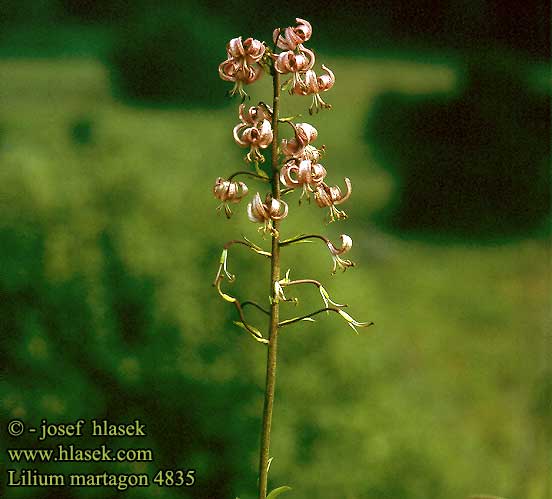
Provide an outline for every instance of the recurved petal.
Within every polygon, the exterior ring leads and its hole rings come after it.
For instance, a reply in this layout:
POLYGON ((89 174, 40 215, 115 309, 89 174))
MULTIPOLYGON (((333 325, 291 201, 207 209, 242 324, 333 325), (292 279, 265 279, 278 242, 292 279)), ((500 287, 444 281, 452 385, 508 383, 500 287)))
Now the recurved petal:
POLYGON ((293 156, 299 151, 300 147, 297 142, 296 139, 283 139, 281 143, 281 150, 283 155, 287 157, 291 157, 293 156))
POLYGON ((253 222, 261 223, 269 219, 269 217, 264 205, 263 204, 259 193, 257 192, 254 197, 251 203, 248 204, 247 211, 249 220, 253 222))
POLYGON ((347 188, 345 195, 341 195, 341 193, 339 190, 339 198, 334 200, 334 204, 338 205, 346 201, 350 197, 352 190, 352 186, 351 182, 349 178, 345 178, 344 180, 347 188))
POLYGON ((266 48, 262 42, 256 39, 250 37, 243 42, 243 46, 245 54, 247 59, 249 63, 257 62, 261 59, 265 52, 266 48))
POLYGON ((311 182, 316 185, 322 182, 327 174, 326 169, 321 164, 317 163, 313 165, 311 174, 312 176, 312 180, 311 182))
POLYGON ((241 124, 236 125, 233 130, 233 136, 236 143, 243 147, 247 146, 249 142, 247 142, 242 138, 245 133, 245 131, 240 138, 240 133, 242 130, 247 128, 247 125, 243 123, 239 123, 241 124))
POLYGON ((280 203, 281 202, 276 199, 272 198, 272 196, 268 195, 266 201, 266 206, 267 206, 270 217, 277 215, 280 209, 280 203))
POLYGON ((308 70, 305 74, 304 79, 304 86, 308 94, 317 93, 319 92, 316 73, 312 70, 308 70))
POLYGON ((318 77, 317 82, 320 91, 326 91, 333 87, 335 80, 335 76, 333 72, 328 68, 324 65, 322 65, 322 69, 327 73, 318 77))
MULTIPOLYGON (((274 220, 280 220, 286 217, 288 213, 288 204, 281 200, 276 202, 278 202, 278 209, 275 213, 271 213, 271 218, 274 220)), ((275 201, 277 200, 272 200, 275 201)))
POLYGON ((241 35, 240 37, 234 38, 229 41, 227 45, 227 52, 230 57, 239 58, 245 55, 244 47, 243 45, 241 35))
POLYGON ((281 31, 280 28, 276 28, 273 32, 273 40, 274 44, 277 44, 280 36, 281 31))
POLYGON ((288 188, 296 188, 300 185, 298 181, 291 176, 294 172, 297 175, 298 166, 292 163, 293 164, 287 164, 283 166, 280 175, 280 179, 283 185, 288 188))
POLYGON ((352 238, 345 234, 340 235, 341 242, 341 246, 338 248, 335 247, 331 241, 328 241, 328 247, 332 255, 337 256, 345 253, 349 251, 352 247, 352 238))
POLYGON ((325 207, 332 206, 333 202, 329 194, 329 188, 323 181, 316 189, 314 194, 314 198, 316 203, 320 208, 325 207))
POLYGON ((300 18, 296 18, 296 23, 298 24, 295 29, 295 31, 301 38, 303 43, 304 42, 308 41, 312 35, 312 27, 309 22, 305 20, 300 18))
POLYGON ((229 59, 224 61, 220 64, 218 69, 220 78, 226 81, 235 82, 237 78, 236 79, 236 75, 238 70, 236 66, 236 61, 229 59))
POLYGON ((317 139, 318 133, 315 127, 307 123, 300 123, 296 125, 296 131, 297 139, 305 146, 317 139))
POLYGON ((286 51, 279 54, 276 58, 274 64, 276 71, 282 74, 288 73, 294 71, 292 61, 294 61, 295 55, 292 51, 286 51))
POLYGON ((271 123, 270 121, 265 119, 266 120, 263 120, 260 128, 261 142, 262 144, 266 144, 267 145, 271 143, 273 138, 273 133, 271 123))
POLYGON ((303 160, 299 163, 297 177, 299 184, 310 184, 312 179, 312 161, 308 160, 303 160))
POLYGON ((259 220, 253 210, 252 203, 249 203, 247 206, 247 212, 248 218, 251 222, 256 223, 262 223, 264 220, 261 219, 259 220))
POLYGON ((304 40, 296 33, 295 28, 289 27, 288 26, 285 30, 285 41, 287 45, 290 50, 295 50, 298 44, 302 43, 304 40))
POLYGON ((305 64, 304 62, 304 67, 300 70, 302 71, 311 70, 315 63, 315 56, 314 52, 306 48, 307 47, 302 47, 301 50, 303 56, 307 60, 305 64))

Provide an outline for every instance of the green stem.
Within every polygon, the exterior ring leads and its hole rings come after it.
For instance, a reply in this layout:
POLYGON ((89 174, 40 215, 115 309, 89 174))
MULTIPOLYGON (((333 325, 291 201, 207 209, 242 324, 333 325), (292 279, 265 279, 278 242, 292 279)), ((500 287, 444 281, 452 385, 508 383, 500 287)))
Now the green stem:
MULTIPOLYGON (((270 294, 272 298, 271 302, 269 328, 265 392, 259 465, 259 499, 266 499, 268 482, 268 468, 271 430, 274 400, 277 357, 277 348, 279 313, 279 304, 275 297, 275 283, 280 280, 280 246, 278 238, 280 221, 273 221, 276 236, 272 236, 270 294)), ((272 176, 271 181, 273 198, 279 200, 280 196, 278 152, 278 122, 280 102, 280 91, 279 74, 272 68, 273 86, 273 98, 272 121, 273 136, 272 149, 272 176)))

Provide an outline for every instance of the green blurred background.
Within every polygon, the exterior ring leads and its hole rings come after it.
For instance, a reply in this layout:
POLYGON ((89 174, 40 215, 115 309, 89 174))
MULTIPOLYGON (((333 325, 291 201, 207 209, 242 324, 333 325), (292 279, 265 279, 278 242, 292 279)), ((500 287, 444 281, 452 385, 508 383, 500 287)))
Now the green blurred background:
MULTIPOLYGON (((335 108, 310 118, 328 152, 324 159, 332 186, 348 175, 354 184, 346 221, 325 226, 323 210, 291 201, 283 236, 316 231, 336 240, 343 231, 352 236, 355 270, 331 277, 328 252, 316 244, 291 247, 282 262, 293 278, 320 278, 337 302, 347 302, 354 317, 377 323, 357 336, 337 316, 282 330, 272 450, 271 484, 291 484, 294 498, 393 499, 461 498, 482 492, 514 499, 543 499, 551 496, 550 456, 552 382, 550 363, 550 140, 549 6, 544 2, 469 0, 458 2, 405 1, 325 3, 282 1, 277 8, 261 2, 215 1, 208 4, 163 0, 0 0, 0 413, 2 457, 0 496, 12 498, 149 498, 254 498, 265 363, 264 347, 233 325, 235 310, 218 298, 211 286, 223 243, 242 234, 267 247, 240 204, 230 222, 217 214, 211 191, 215 178, 243 168, 243 150, 234 145, 230 131, 237 122, 237 103, 223 96, 230 86, 219 80, 216 67, 225 57, 225 42, 241 33, 269 41, 274 27, 291 25, 297 15, 313 22, 314 33, 309 45, 336 74, 337 85, 324 96, 335 108), (147 426, 147 439, 107 439, 110 447, 153 447, 156 462, 119 465, 25 465, 53 472, 154 472, 158 469, 197 468, 197 483, 193 488, 103 489, 9 489, 5 487, 6 447, 37 446, 30 437, 8 438, 4 428, 13 417, 34 424, 94 418, 125 422, 140 418, 147 426)), ((242 299, 267 297, 268 262, 238 247, 230 253, 229 268, 239 276, 231 292, 242 299)), ((320 307, 320 298, 314 290, 297 290, 301 303, 286 314, 320 307)), ((305 113, 310 99, 283 97, 284 114, 305 113)), ((271 80, 266 76, 251 89, 252 101, 270 100, 271 80)), ((85 448, 99 445, 98 439, 84 438, 74 442, 85 448)), ((263 326, 265 319, 252 313, 252 320, 263 326)))

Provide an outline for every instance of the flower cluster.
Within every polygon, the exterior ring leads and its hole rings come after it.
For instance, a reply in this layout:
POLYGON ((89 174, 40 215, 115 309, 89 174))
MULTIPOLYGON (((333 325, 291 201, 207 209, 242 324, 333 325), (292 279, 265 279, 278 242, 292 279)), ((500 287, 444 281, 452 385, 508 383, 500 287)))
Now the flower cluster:
MULTIPOLYGON (((233 138, 238 145, 250 149, 245 157, 246 162, 254 165, 256 173, 238 172, 227 179, 218 177, 212 190, 214 195, 221 203, 217 209, 223 210, 228 218, 232 215, 231 204, 239 203, 248 193, 248 188, 244 182, 231 180, 238 174, 247 174, 266 182, 280 182, 285 188, 284 193, 300 190, 299 203, 305 198, 309 201, 313 195, 316 206, 329 209, 329 222, 346 218, 346 213, 336 207, 351 197, 351 181, 345 177, 346 189, 343 193, 340 187, 326 184, 327 170, 320 161, 325 150, 324 145, 319 148, 314 145, 318 137, 318 130, 309 123, 293 123, 292 117, 274 121, 273 110, 263 103, 248 107, 242 102, 238 110, 239 122, 233 129, 233 138), (265 161, 262 151, 270 146, 275 138, 273 128, 279 121, 287 123, 293 128, 293 138, 285 138, 272 150, 282 155, 280 166, 271 177, 258 167, 265 161)), ((274 31, 273 40, 276 47, 283 51, 279 54, 271 51, 263 42, 250 38, 233 38, 227 45, 227 59, 219 65, 220 78, 236 83, 231 93, 244 93, 241 85, 255 82, 264 70, 272 70, 279 74, 288 74, 292 77, 283 85, 289 88, 291 94, 304 95, 313 95, 313 103, 310 110, 330 107, 321 98, 319 94, 331 88, 335 81, 334 73, 322 64, 325 74, 317 76, 314 70, 315 58, 313 51, 305 47, 312 35, 312 25, 307 21, 297 17, 296 25, 274 31)), ((260 231, 279 237, 274 223, 285 218, 289 211, 287 203, 269 193, 264 198, 256 191, 252 201, 247 204, 247 215, 251 222, 261 224, 260 231)), ((340 257, 352 247, 352 239, 343 234, 341 248, 326 243, 334 261, 333 272, 338 268, 344 270, 354 264, 340 257)))
POLYGON ((320 207, 330 207, 329 222, 347 218, 346 213, 335 206, 344 202, 350 197, 352 186, 349 179, 345 177, 346 191, 344 195, 338 186, 329 187, 324 181, 327 172, 323 165, 318 162, 324 149, 320 150, 311 144, 318 136, 317 130, 311 125, 307 123, 300 123, 296 125, 292 124, 296 136, 292 139, 283 139, 281 143, 281 151, 286 156, 286 161, 280 172, 280 179, 283 185, 289 189, 303 188, 300 200, 305 196, 310 201, 310 194, 314 193, 315 202, 320 207))
POLYGON ((290 93, 303 96, 312 95, 313 101, 309 111, 311 115, 315 109, 317 111, 322 108, 332 108, 320 97, 320 93, 328 90, 335 84, 335 77, 332 71, 322 64, 322 69, 327 73, 319 76, 313 69, 315 58, 314 53, 303 45, 312 36, 312 28, 309 22, 296 17, 296 27, 288 27, 283 31, 277 28, 273 34, 273 40, 277 47, 285 51, 273 56, 275 60, 274 66, 275 70, 282 74, 292 74, 292 78, 284 84, 284 88, 289 88, 290 93))
POLYGON ((238 93, 245 98, 246 94, 243 88, 243 84, 251 84, 261 77, 262 73, 262 69, 259 63, 265 53, 266 47, 262 42, 251 37, 242 42, 242 37, 231 39, 227 46, 227 59, 219 65, 219 75, 223 80, 236 83, 235 84, 229 95, 234 95, 238 93))

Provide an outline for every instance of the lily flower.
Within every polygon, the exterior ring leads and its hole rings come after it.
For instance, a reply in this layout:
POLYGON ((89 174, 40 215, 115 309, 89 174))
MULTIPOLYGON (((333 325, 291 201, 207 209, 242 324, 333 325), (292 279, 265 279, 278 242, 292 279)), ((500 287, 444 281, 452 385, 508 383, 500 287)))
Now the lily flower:
POLYGON ((246 112, 246 106, 242 103, 239 107, 239 118, 241 119, 242 123, 253 126, 266 119, 270 118, 262 107, 258 106, 253 106, 249 107, 246 112))
MULTIPOLYGON (((283 52, 276 56, 273 56, 275 60, 274 65, 276 71, 282 74, 293 73, 295 74, 311 70, 315 62, 315 56, 313 52, 307 48, 303 47, 298 54, 291 50, 283 52)), ((294 83, 297 78, 294 74, 294 83)))
MULTIPOLYGON (((295 125, 292 124, 295 132, 295 138, 291 139, 283 139, 281 143, 281 152, 288 158, 312 159, 310 158, 304 158, 303 154, 306 147, 317 138, 318 134, 317 130, 311 125, 307 123, 299 123, 295 125)), ((312 156, 312 149, 316 150, 313 146, 309 152, 312 156)))
POLYGON ((221 63, 218 69, 220 78, 226 81, 235 82, 233 89, 228 93, 232 96, 238 93, 244 98, 247 97, 247 93, 243 89, 243 84, 251 84, 261 77, 263 72, 260 66, 256 65, 246 65, 244 62, 234 58, 229 58, 221 63))
POLYGON ((244 99, 247 95, 243 88, 243 84, 250 84, 257 80, 262 74, 262 69, 257 63, 261 60, 266 50, 265 45, 261 42, 250 37, 243 42, 240 36, 229 41, 226 48, 228 58, 219 65, 219 75, 223 80, 236 83, 230 92, 230 96, 239 93, 244 99))
POLYGON ((272 127, 270 121, 263 119, 250 126, 242 117, 242 122, 234 127, 233 132, 234 139, 237 144, 243 147, 250 147, 250 151, 245 158, 248 162, 264 162, 264 158, 259 149, 265 149, 272 143, 273 137, 272 127))
POLYGON ((227 52, 229 59, 232 58, 244 63, 246 65, 256 63, 263 57, 266 49, 265 45, 260 41, 249 37, 242 43, 242 36, 230 40, 227 45, 227 52))
POLYGON ((280 28, 275 29, 273 33, 273 41, 278 47, 284 50, 295 50, 297 46, 299 46, 309 40, 312 35, 312 25, 307 21, 296 17, 296 27, 289 27, 285 28, 283 35, 280 28))
POLYGON ((263 223, 264 225, 260 230, 264 232, 269 232, 275 236, 278 235, 272 224, 272 220, 280 220, 286 217, 288 212, 288 205, 283 201, 274 199, 270 193, 267 193, 264 204, 262 201, 259 193, 256 193, 252 202, 249 203, 247 207, 247 212, 249 220, 255 223, 263 223))
POLYGON ((344 179, 347 189, 346 194, 343 194, 338 186, 334 186, 330 187, 323 182, 319 185, 317 187, 314 193, 314 197, 315 201, 319 207, 330 207, 330 223, 336 219, 346 219, 347 215, 344 211, 337 209, 335 205, 338 205, 346 201, 350 196, 352 191, 352 187, 350 179, 346 178, 344 179))
POLYGON ((327 73, 317 77, 316 73, 311 69, 305 72, 303 79, 298 79, 294 84, 290 91, 291 94, 306 96, 307 95, 313 95, 313 101, 309 109, 310 114, 313 114, 314 110, 317 112, 322 108, 326 108, 331 109, 331 105, 326 103, 320 96, 319 94, 332 88, 335 82, 335 76, 333 72, 323 64, 322 69, 327 73))
POLYGON ((341 258, 340 255, 344 254, 350 250, 352 246, 352 239, 347 235, 343 234, 340 236, 341 240, 341 246, 338 248, 334 246, 332 242, 328 240, 327 245, 332 256, 333 261, 333 265, 332 274, 335 274, 337 269, 338 268, 343 271, 350 267, 354 266, 353 262, 349 260, 341 258))
POLYGON ((218 211, 223 207, 227 219, 233 215, 228 203, 238 203, 248 193, 248 189, 245 183, 240 181, 240 182, 225 180, 221 177, 218 177, 213 188, 213 195, 222 202, 217 208, 218 211))
POLYGON ((303 160, 298 163, 292 161, 288 162, 281 168, 280 179, 283 185, 292 189, 302 187, 303 191, 301 195, 300 202, 304 194, 310 201, 310 195, 323 181, 327 173, 325 168, 320 163, 314 163, 310 160, 303 160))

